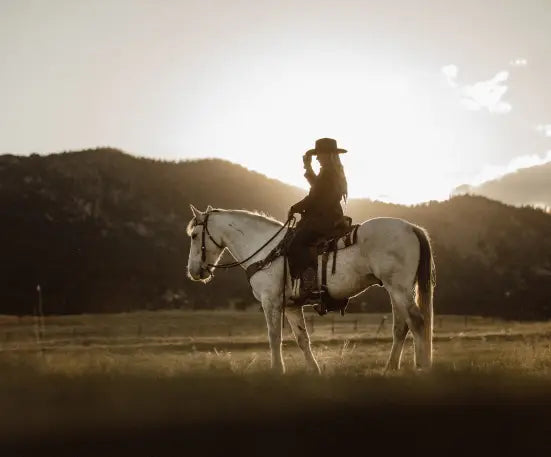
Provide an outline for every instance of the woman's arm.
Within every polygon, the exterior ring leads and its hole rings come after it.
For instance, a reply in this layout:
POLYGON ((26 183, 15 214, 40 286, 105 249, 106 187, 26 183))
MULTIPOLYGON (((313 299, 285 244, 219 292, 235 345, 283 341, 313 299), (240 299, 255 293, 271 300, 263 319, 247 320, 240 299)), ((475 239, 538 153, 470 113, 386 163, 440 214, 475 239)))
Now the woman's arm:
POLYGON ((312 197, 314 186, 315 188, 318 181, 318 177, 313 170, 311 165, 311 161, 312 155, 307 153, 303 155, 303 159, 304 167, 306 171, 304 175, 308 181, 311 187, 309 194, 303 199, 292 206, 289 211, 289 217, 296 213, 302 214, 306 211, 308 211, 312 203, 312 197))
POLYGON ((309 170, 308 168, 304 174, 304 176, 307 180, 311 186, 316 182, 317 176, 311 167, 309 170))
POLYGON ((309 208, 311 201, 311 197, 312 196, 308 195, 306 197, 292 206, 289 212, 289 216, 290 215, 297 213, 302 214, 309 209, 309 208))
POLYGON ((305 170, 306 170, 304 174, 305 177, 308 181, 311 186, 316 182, 317 176, 313 170, 312 168, 311 161, 312 155, 307 153, 303 155, 303 161, 305 170))

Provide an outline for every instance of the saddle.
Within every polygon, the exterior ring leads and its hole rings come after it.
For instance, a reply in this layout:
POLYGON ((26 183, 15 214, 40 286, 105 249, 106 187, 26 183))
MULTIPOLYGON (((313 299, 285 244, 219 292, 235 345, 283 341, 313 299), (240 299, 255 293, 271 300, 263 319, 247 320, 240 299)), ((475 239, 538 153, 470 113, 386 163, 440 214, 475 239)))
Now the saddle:
MULTIPOLYGON (((315 251, 311 253, 314 264, 302 274, 302 282, 309 281, 317 287, 308 287, 309 291, 306 295, 302 294, 299 298, 293 300, 296 305, 315 304, 314 308, 321 316, 330 311, 339 311, 343 315, 348 304, 349 298, 335 299, 330 296, 327 285, 327 272, 330 255, 333 255, 332 259, 331 274, 336 273, 336 261, 338 251, 352 245, 357 242, 357 232, 359 225, 352 225, 352 219, 346 215, 330 234, 311 248, 315 251), (320 256, 321 258, 321 282, 317 277, 320 256)), ((247 267, 246 273, 249 280, 257 272, 267 266, 278 257, 283 255, 286 260, 285 265, 285 277, 288 265, 292 267, 297 260, 288 255, 290 245, 295 233, 295 229, 289 229, 282 241, 264 259, 256 262, 247 267)))

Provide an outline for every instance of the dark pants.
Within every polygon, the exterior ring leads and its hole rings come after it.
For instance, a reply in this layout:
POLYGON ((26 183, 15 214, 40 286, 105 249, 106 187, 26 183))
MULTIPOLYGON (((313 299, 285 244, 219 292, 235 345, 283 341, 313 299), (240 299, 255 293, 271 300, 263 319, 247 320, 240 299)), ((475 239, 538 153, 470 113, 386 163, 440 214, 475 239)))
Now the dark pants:
POLYGON ((298 223, 295 234, 289 246, 289 264, 291 277, 295 279, 299 277, 302 272, 309 266, 315 267, 316 255, 315 245, 323 238, 323 233, 310 227, 306 224, 298 223))

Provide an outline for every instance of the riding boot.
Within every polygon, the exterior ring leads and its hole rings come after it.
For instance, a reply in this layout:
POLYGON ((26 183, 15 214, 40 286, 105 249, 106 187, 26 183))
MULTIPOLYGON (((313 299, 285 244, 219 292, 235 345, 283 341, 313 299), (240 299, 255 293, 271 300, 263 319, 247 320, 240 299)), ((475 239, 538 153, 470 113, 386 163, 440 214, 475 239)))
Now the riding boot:
POLYGON ((327 314, 328 311, 324 303, 318 303, 314 305, 313 308, 318 314, 318 315, 322 316, 326 314, 327 314))
POLYGON ((321 301, 322 308, 327 312, 335 311, 339 311, 341 315, 344 315, 347 306, 350 298, 336 299, 330 296, 328 290, 323 289, 320 297, 321 301))
POLYGON ((308 295, 315 287, 317 282, 316 279, 316 273, 315 269, 311 267, 307 267, 302 273, 301 278, 301 288, 303 294, 308 295))
POLYGON ((298 278, 294 281, 294 285, 292 289, 292 295, 290 299, 295 306, 300 306, 314 302, 315 304, 320 300, 316 296, 317 277, 315 269, 311 267, 307 267, 298 278))

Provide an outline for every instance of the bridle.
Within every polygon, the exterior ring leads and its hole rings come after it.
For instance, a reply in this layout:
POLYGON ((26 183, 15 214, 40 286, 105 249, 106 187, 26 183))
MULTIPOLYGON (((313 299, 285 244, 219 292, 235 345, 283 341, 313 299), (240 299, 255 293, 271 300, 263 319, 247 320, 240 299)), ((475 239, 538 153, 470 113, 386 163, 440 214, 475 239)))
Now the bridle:
MULTIPOLYGON (((227 269, 242 265, 252 258, 268 245, 284 228, 291 224, 291 221, 295 220, 294 216, 291 216, 279 230, 266 242, 252 254, 242 261, 237 261, 225 264, 207 264, 207 268, 223 268, 227 269)), ((203 222, 199 223, 196 223, 196 226, 203 226, 201 238, 201 259, 203 263, 206 261, 206 245, 205 241, 207 236, 218 248, 222 250, 226 247, 216 241, 211 234, 208 228, 208 220, 211 213, 218 212, 215 210, 206 213, 203 222)))
MULTIPOLYGON (((287 227, 292 227, 296 221, 295 217, 292 214, 287 220, 274 234, 274 235, 252 254, 242 261, 237 261, 225 264, 206 264, 212 276, 211 268, 222 268, 227 269, 243 265, 245 263, 255 256, 273 240, 287 227)), ((216 246, 222 250, 226 248, 214 239, 208 228, 208 221, 209 217, 212 212, 218 212, 214 210, 211 211, 206 213, 203 222, 199 223, 196 223, 196 226, 203 226, 201 238, 201 257, 203 264, 206 260, 206 246, 205 241, 207 236, 216 246)), ((284 253, 283 288, 283 298, 281 310, 283 315, 282 321, 282 326, 284 326, 285 316, 285 308, 286 300, 285 296, 287 272, 287 263, 286 256, 284 253)))
MULTIPOLYGON (((196 226, 203 226, 201 238, 201 258, 202 262, 206 262, 206 245, 205 240, 207 234, 209 238, 218 248, 222 250, 226 247, 216 242, 216 241, 210 233, 208 229, 208 219, 211 213, 206 213, 204 221, 201 223, 196 224, 196 226)), ((215 265, 209 264, 208 263, 207 268, 215 265)))

